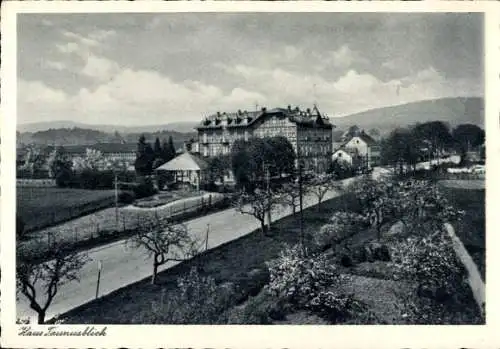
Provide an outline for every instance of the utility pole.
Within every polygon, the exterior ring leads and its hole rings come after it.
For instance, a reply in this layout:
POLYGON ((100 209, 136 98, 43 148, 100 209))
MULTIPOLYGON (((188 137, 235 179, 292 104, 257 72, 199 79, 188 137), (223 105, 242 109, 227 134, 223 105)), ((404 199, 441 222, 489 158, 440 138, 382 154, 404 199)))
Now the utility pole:
POLYGON ((114 182, 115 200, 115 218, 117 230, 118 230, 119 223, 118 212, 118 188, 117 173, 115 168, 114 175, 114 182))
POLYGON ((272 230, 271 229, 271 210, 272 206, 271 202, 270 181, 270 176, 269 167, 264 161, 263 163, 263 169, 265 173, 266 181, 266 189, 268 204, 267 210, 268 226, 268 231, 272 230))
POLYGON ((205 243, 205 251, 209 250, 208 249, 208 242, 209 234, 210 224, 207 224, 206 238, 205 243))
POLYGON ((299 242, 303 252, 305 251, 304 242, 303 218, 303 186, 302 179, 303 181, 302 174, 302 161, 301 157, 300 146, 297 139, 297 159, 298 169, 299 179, 298 177, 299 185, 299 198, 300 220, 300 229, 299 242))
POLYGON ((102 263, 100 259, 98 262, 98 273, 97 280, 96 293, 95 297, 96 299, 98 298, 100 282, 101 271, 102 269, 102 263))

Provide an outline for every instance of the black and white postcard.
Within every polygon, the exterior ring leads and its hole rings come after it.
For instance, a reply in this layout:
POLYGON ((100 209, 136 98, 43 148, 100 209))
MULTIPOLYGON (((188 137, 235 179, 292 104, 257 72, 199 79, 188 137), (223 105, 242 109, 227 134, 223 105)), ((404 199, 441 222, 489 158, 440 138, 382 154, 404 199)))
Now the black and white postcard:
POLYGON ((330 347, 337 344, 348 347, 479 347, 495 345, 498 270, 495 231, 497 193, 498 110, 499 4, 480 2, 401 3, 258 2, 168 3, 9 2, 2 7, 1 261, 2 273, 2 345, 9 347, 250 347, 330 347))

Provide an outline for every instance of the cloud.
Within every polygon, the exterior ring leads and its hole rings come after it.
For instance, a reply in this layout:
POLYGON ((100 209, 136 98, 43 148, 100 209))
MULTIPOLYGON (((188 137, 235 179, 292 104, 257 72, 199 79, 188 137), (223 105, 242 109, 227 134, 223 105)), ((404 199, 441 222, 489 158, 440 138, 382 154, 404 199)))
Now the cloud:
POLYGON ((76 43, 72 42, 67 42, 69 43, 60 44, 56 44, 56 47, 58 51, 64 54, 69 54, 78 52, 80 50, 80 46, 76 43))
POLYGON ((105 81, 110 79, 119 71, 119 67, 117 63, 108 59, 91 54, 89 54, 86 58, 84 65, 80 72, 83 75, 99 81, 105 81))
POLYGON ((63 71, 68 69, 67 65, 63 62, 59 61, 46 60, 42 60, 42 66, 47 68, 59 71, 63 71))
POLYGON ((69 31, 65 31, 61 34, 66 38, 75 40, 76 43, 82 44, 89 47, 95 46, 99 46, 99 42, 96 40, 90 37, 86 37, 76 33, 69 31))
POLYGON ((21 79, 18 83, 18 99, 23 105, 23 103, 27 104, 40 103, 43 105, 52 104, 50 105, 55 105, 63 103, 67 100, 67 95, 63 91, 51 88, 40 81, 27 81, 21 79))

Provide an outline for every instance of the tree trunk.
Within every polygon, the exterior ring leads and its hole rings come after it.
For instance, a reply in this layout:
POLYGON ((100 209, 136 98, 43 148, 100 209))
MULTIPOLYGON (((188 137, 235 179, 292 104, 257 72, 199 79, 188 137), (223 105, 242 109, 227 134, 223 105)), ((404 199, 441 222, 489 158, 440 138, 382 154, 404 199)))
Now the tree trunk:
POLYGON ((46 314, 44 310, 39 310, 38 313, 38 324, 44 324, 45 320, 45 318, 46 314))
POLYGON ((266 234, 266 230, 265 219, 261 219, 263 220, 260 220, 261 226, 261 231, 263 236, 267 235, 266 234))
POLYGON ((154 285, 156 284, 157 274, 159 264, 155 263, 154 262, 153 269, 153 274, 151 280, 151 284, 154 285))

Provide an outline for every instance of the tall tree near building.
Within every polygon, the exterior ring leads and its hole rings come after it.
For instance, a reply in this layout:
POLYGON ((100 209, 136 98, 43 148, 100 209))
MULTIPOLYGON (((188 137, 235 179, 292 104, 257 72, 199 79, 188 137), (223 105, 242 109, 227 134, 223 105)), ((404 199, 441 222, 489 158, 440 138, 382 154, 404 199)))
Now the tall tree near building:
POLYGON ((476 125, 472 124, 460 124, 452 131, 452 135, 455 142, 455 147, 459 152, 463 160, 467 152, 483 144, 485 140, 485 131, 476 125))
POLYGON ((31 308, 37 312, 38 316, 38 324, 43 324, 45 321, 46 312, 60 288, 64 284, 75 280, 79 282, 79 271, 88 261, 87 255, 83 253, 70 252, 69 246, 57 243, 50 248, 50 260, 47 262, 40 263, 29 260, 19 255, 17 257, 16 270, 17 291, 23 295, 29 300, 31 308), (43 292, 37 294, 37 290, 41 290, 43 292))
POLYGON ((231 152, 231 161, 233 172, 237 182, 240 187, 246 187, 250 192, 254 189, 254 184, 259 183, 263 186, 268 171, 270 176, 280 176, 283 174, 290 174, 294 172, 296 156, 293 147, 287 139, 283 137, 275 137, 271 138, 253 138, 247 141, 239 140, 234 143, 231 152))
POLYGON ((169 136, 168 143, 168 153, 169 159, 168 161, 176 157, 176 149, 173 140, 172 136, 169 136))
POLYGON ((157 137, 156 137, 154 145, 154 151, 155 159, 157 158, 161 158, 162 152, 162 150, 159 138, 157 137))
POLYGON ((152 171, 154 159, 154 151, 149 143, 146 142, 144 135, 141 135, 138 141, 137 148, 137 153, 136 157, 135 166, 136 172, 140 175, 150 175, 152 171))
POLYGON ((49 175, 56 180, 56 184, 60 187, 64 187, 68 185, 71 179, 72 171, 72 162, 68 155, 63 147, 56 147, 50 154, 47 160, 47 164, 49 169, 49 175))
POLYGON ((393 130, 387 139, 382 142, 381 152, 382 162, 394 166, 394 168, 399 170, 399 173, 403 173, 406 164, 414 169, 419 159, 420 153, 419 151, 420 145, 413 132, 407 129, 399 128, 400 129, 393 130))
POLYGON ((434 157, 438 157, 444 148, 445 149, 451 147, 453 144, 453 139, 450 132, 448 125, 441 121, 433 121, 415 125, 413 129, 413 134, 420 143, 425 143, 430 145, 431 149, 431 153, 434 157))

